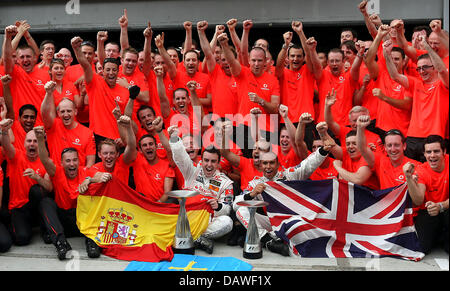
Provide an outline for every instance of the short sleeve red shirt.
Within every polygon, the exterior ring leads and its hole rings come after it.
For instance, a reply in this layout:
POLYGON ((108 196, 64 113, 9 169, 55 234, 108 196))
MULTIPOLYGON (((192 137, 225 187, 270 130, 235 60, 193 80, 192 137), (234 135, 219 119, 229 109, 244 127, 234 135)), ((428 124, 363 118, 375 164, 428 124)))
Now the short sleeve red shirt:
MULTIPOLYGON (((137 67, 131 75, 127 75, 123 74, 122 67, 120 67, 119 70, 118 78, 125 78, 127 81, 131 86, 136 85, 140 88, 140 92, 149 92, 149 88, 147 79, 144 75, 137 67)), ((138 125, 140 123, 139 122, 137 118, 136 113, 139 108, 143 103, 136 99, 134 102, 132 118, 138 125)), ((144 104, 147 105, 149 104, 144 104)))
POLYGON ((303 65, 297 72, 284 67, 283 76, 280 80, 281 103, 289 107, 288 118, 294 122, 298 121, 301 114, 307 112, 311 114, 313 119, 315 119, 314 100, 314 92, 315 78, 306 65, 303 65))
POLYGON ((11 209, 19 208, 26 204, 29 200, 29 188, 37 183, 36 181, 28 177, 21 175, 27 168, 33 169, 37 174, 43 178, 46 175, 46 171, 40 160, 31 161, 27 159, 25 151, 20 150, 16 150, 15 156, 11 159, 7 159, 8 166, 7 169, 9 178, 10 192, 10 198, 8 207, 11 211, 11 209))
MULTIPOLYGON (((127 185, 128 185, 129 173, 129 169, 131 165, 127 165, 123 160, 123 155, 122 155, 117 158, 113 171, 111 172, 112 176, 118 179, 123 183, 127 185)), ((97 172, 109 172, 104 167, 102 162, 100 162, 95 164, 87 170, 87 176, 93 177, 97 172)))
POLYGON ((74 101, 74 96, 79 94, 77 89, 72 82, 65 78, 63 80, 63 84, 62 91, 58 93, 58 89, 53 91, 53 95, 55 106, 56 107, 59 105, 60 101, 64 98, 71 99, 69 100, 74 101))
POLYGON ((447 128, 449 120, 449 91, 440 80, 430 84, 424 84, 421 80, 408 76, 409 87, 410 93, 413 97, 413 103, 410 124, 408 130, 407 136, 423 138, 432 135, 439 135, 443 137, 447 137, 447 128))
POLYGON ((403 165, 409 161, 417 166, 421 163, 411 159, 410 159, 405 156, 401 165, 394 167, 390 161, 389 157, 384 154, 380 153, 376 153, 375 158, 375 163, 373 169, 377 176, 380 183, 380 188, 383 189, 391 188, 406 182, 405 177, 403 171, 403 165))
POLYGON ((428 163, 424 163, 417 168, 418 178, 418 183, 424 184, 426 187, 425 198, 424 202, 429 201, 435 202, 435 203, 444 201, 449 199, 449 186, 448 182, 449 176, 449 155, 445 155, 445 169, 441 173, 432 170, 428 163))
POLYGON ((334 76, 329 70, 323 70, 321 78, 317 82, 318 86, 319 100, 320 114, 317 122, 324 121, 324 107, 326 95, 334 88, 337 92, 336 97, 336 101, 331 109, 334 120, 341 126, 348 124, 348 113, 352 107, 353 98, 353 94, 358 85, 357 82, 353 81, 349 72, 344 72, 338 76, 334 76))
MULTIPOLYGON (((249 125, 250 119, 250 110, 255 107, 260 108, 263 113, 263 115, 266 114, 265 110, 258 104, 250 101, 248 94, 250 92, 256 93, 261 98, 267 102, 271 102, 271 96, 280 96, 280 88, 279 83, 276 77, 266 72, 264 72, 261 76, 257 77, 251 72, 250 68, 241 65, 241 71, 239 75, 234 77, 236 81, 237 87, 238 109, 238 113, 244 117, 242 120, 238 121, 238 124, 242 124, 249 125)), ((270 129, 270 119, 268 115, 265 123, 260 123, 260 129, 270 129)))
POLYGON ((36 126, 42 125, 42 118, 40 112, 42 101, 45 95, 45 91, 44 86, 50 79, 48 72, 46 73, 42 70, 36 68, 30 73, 25 72, 19 65, 15 65, 11 74, 12 80, 10 84, 11 93, 14 101, 13 106, 15 112, 18 113, 20 108, 21 107, 26 104, 31 104, 35 106, 38 112, 36 119, 36 126))
POLYGON ((129 98, 129 90, 116 84, 114 88, 109 87, 102 77, 94 74, 92 81, 85 86, 89 97, 89 103, 90 129, 96 134, 107 138, 114 139, 119 138, 119 134, 117 122, 112 113, 113 109, 116 107, 115 100, 123 113, 129 98))
POLYGON ((87 176, 85 168, 79 167, 78 171, 78 175, 73 179, 68 179, 63 168, 58 164, 56 164, 56 170, 55 175, 51 178, 54 189, 55 197, 55 201, 58 207, 66 210, 69 209, 76 208, 77 204, 78 191, 78 187, 84 180, 87 176))
POLYGON ((52 127, 46 130, 47 136, 47 140, 51 159, 57 164, 59 164, 61 159, 61 153, 64 148, 72 147, 77 149, 81 168, 86 165, 86 156, 92 155, 96 155, 96 146, 93 131, 79 123, 77 123, 76 127, 72 129, 65 128, 60 118, 55 118, 52 127))
MULTIPOLYGON (((200 72, 196 72, 192 77, 187 74, 185 70, 177 70, 177 74, 173 82, 175 89, 179 88, 183 88, 187 89, 186 85, 189 81, 193 80, 197 82, 196 91, 198 98, 207 98, 207 94, 211 94, 211 87, 210 80, 208 74, 200 72)), ((212 110, 211 106, 205 106, 203 107, 205 114, 211 112, 212 110)))
MULTIPOLYGON (((363 157, 360 157, 360 158, 356 160, 352 160, 346 151, 345 152, 344 150, 342 162, 343 161, 342 167, 348 171, 354 173, 358 171, 358 169, 364 166, 368 166, 367 162, 365 161, 363 157)), ((377 178, 375 174, 372 174, 369 178, 362 186, 365 186, 373 190, 381 189, 380 188, 379 183, 377 178)))
POLYGON ((131 167, 133 167, 134 179, 136 187, 136 191, 142 193, 153 201, 157 201, 161 198, 164 193, 164 182, 166 177, 175 178, 175 173, 172 167, 170 167, 168 160, 160 159, 156 164, 152 165, 148 163, 144 156, 139 152, 137 158, 131 167))
POLYGON ((212 112, 220 117, 224 117, 228 114, 235 114, 237 111, 237 100, 236 83, 233 77, 225 74, 225 73, 217 63, 213 71, 209 73, 210 78, 211 82, 212 94, 212 112))
POLYGON ((241 190, 243 190, 247 188, 249 182, 252 180, 256 177, 262 177, 263 173, 257 170, 254 165, 253 160, 254 159, 249 159, 244 157, 240 157, 240 161, 238 169, 239 169, 241 176, 241 190))

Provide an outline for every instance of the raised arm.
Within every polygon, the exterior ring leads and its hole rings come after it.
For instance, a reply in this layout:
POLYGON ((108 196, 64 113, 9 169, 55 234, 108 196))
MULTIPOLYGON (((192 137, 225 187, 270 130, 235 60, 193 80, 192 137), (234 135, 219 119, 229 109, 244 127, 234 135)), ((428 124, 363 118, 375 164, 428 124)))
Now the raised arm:
POLYGON ((441 81, 442 81, 446 88, 449 88, 449 73, 447 68, 442 60, 439 56, 430 46, 426 40, 426 38, 422 36, 419 36, 419 40, 424 48, 426 49, 433 65, 435 69, 438 73, 438 75, 441 81))
POLYGON ((372 37, 373 38, 375 38, 377 33, 377 28, 374 23, 371 19, 367 11, 367 6, 368 0, 363 0, 358 6, 358 7, 364 18, 364 21, 369 33, 372 37))
POLYGON ((228 41, 229 41, 228 37, 226 33, 222 33, 222 34, 218 36, 218 40, 221 46, 226 59, 230 66, 230 69, 233 76, 239 76, 241 71, 241 65, 237 58, 234 55, 229 46, 228 41))
POLYGON ((71 44, 77 60, 83 69, 86 84, 90 83, 92 81, 94 74, 91 64, 89 62, 82 52, 81 49, 81 43, 84 41, 79 37, 75 37, 71 39, 71 44))
POLYGON ((362 115, 358 117, 356 125, 357 125, 357 132, 356 136, 357 140, 356 144, 358 149, 361 153, 362 157, 364 158, 366 162, 369 166, 371 168, 374 166, 375 162, 375 155, 373 151, 367 146, 367 140, 365 135, 365 131, 366 127, 370 124, 370 116, 366 115, 362 115))
POLYGON ((165 119, 165 118, 169 117, 170 113, 170 103, 166 93, 166 91, 163 79, 164 71, 163 73, 163 68, 162 66, 158 66, 154 68, 154 70, 156 77, 157 87, 157 91, 160 101, 160 105, 162 117, 165 119))
POLYGON ((253 26, 253 24, 252 20, 245 20, 243 23, 243 30, 241 40, 240 54, 241 58, 241 64, 247 66, 249 65, 249 38, 250 30, 253 26))
POLYGON ((222 135, 221 133, 222 139, 222 145, 220 151, 224 158, 229 161, 232 166, 236 168, 238 168, 240 163, 240 156, 230 151, 230 149, 226 146, 227 142, 227 141, 231 139, 232 131, 232 127, 231 122, 226 121, 222 123, 222 135))
POLYGON ((159 52, 164 61, 167 66, 167 72, 169 75, 171 79, 176 79, 175 78, 177 74, 177 70, 176 66, 171 59, 164 46, 164 32, 163 32, 155 37, 155 44, 158 49, 159 52))
POLYGON ((1 143, 4 153, 9 159, 13 159, 16 153, 16 150, 14 146, 11 142, 10 135, 9 137, 9 132, 13 123, 13 119, 5 119, 0 121, 1 137, 1 143))
POLYGON ((383 54, 388 72, 392 80, 393 80, 406 88, 409 88, 409 82, 407 76, 399 72, 398 71, 392 59, 391 53, 393 45, 392 40, 388 40, 383 43, 383 54))
POLYGON ((6 114, 5 118, 15 120, 15 116, 12 97, 10 87, 9 85, 12 79, 11 75, 6 74, 1 77, 1 81, 3 88, 3 94, 6 110, 6 114))
POLYGON ((336 122, 334 120, 332 113, 331 107, 335 104, 336 100, 336 96, 337 92, 333 87, 332 91, 327 93, 325 100, 324 119, 328 125, 329 128, 334 135, 339 136, 340 134, 340 125, 336 122))
POLYGON ((226 22, 228 28, 229 34, 230 32, 230 37, 235 48, 238 56, 240 55, 241 41, 239 37, 236 32, 236 27, 238 22, 237 19, 233 19, 235 18, 231 19, 226 22))
POLYGON ((123 15, 119 18, 118 22, 120 27, 121 27, 120 36, 120 40, 121 52, 125 49, 129 47, 128 30, 128 19, 127 10, 126 7, 123 11, 123 15))
POLYGON ((185 38, 184 45, 182 49, 183 54, 188 51, 191 50, 192 46, 192 22, 190 21, 186 21, 182 23, 185 30, 185 38))
POLYGON ((201 21, 197 23, 197 30, 201 48, 203 52, 205 57, 205 61, 208 71, 211 72, 213 71, 216 65, 216 61, 214 55, 213 55, 211 46, 207 39, 205 31, 206 30, 208 26, 208 22, 206 21, 201 21))
POLYGON ((5 68, 5 72, 6 74, 10 74, 13 72, 14 64, 13 56, 12 39, 17 33, 17 27, 13 25, 12 25, 5 27, 5 32, 4 36, 3 47, 2 52, 3 50, 3 61, 5 68))
POLYGON ((406 183, 407 183, 409 196, 410 196, 414 205, 417 206, 421 205, 424 202, 426 187, 424 184, 418 183, 413 174, 414 174, 415 168, 414 164, 408 162, 403 165, 403 171, 405 175, 406 183))
POLYGON ((383 39, 388 36, 389 30, 389 26, 385 25, 381 25, 378 30, 378 32, 367 52, 366 54, 365 63, 368 69, 371 79, 377 79, 378 77, 379 71, 379 67, 376 61, 376 57, 378 52, 379 45, 380 46, 383 39))
POLYGON ((279 79, 283 78, 284 74, 285 62, 286 57, 288 56, 288 50, 292 41, 293 36, 293 32, 289 31, 283 34, 283 37, 284 43, 277 57, 275 68, 275 76, 279 79))
POLYGON ((143 32, 144 38, 145 38, 144 45, 144 50, 143 48, 144 55, 143 72, 144 76, 148 77, 153 66, 153 63, 151 55, 151 45, 153 33, 150 21, 149 21, 147 26, 143 32))
POLYGON ((297 130, 288 116, 288 107, 282 104, 280 104, 279 109, 279 113, 285 122, 286 129, 287 129, 290 140, 291 145, 293 148, 296 154, 301 160, 305 159, 308 155, 306 147, 298 146, 296 142, 295 143, 296 133, 297 130))
POLYGON ((135 160, 137 155, 136 142, 136 138, 134 134, 134 132, 131 125, 131 118, 127 116, 124 115, 119 118, 118 123, 118 127, 123 126, 126 131, 126 146, 123 155, 123 159, 125 163, 129 165, 130 164, 135 160))
POLYGON ((56 108, 54 102, 54 98, 53 93, 56 87, 56 83, 53 81, 48 81, 44 86, 44 88, 46 92, 45 96, 41 105, 41 113, 43 122, 45 129, 48 129, 52 127, 54 120, 56 117, 56 108))
POLYGON ((98 62, 103 65, 106 58, 105 45, 106 40, 107 42, 108 36, 108 32, 106 31, 98 31, 97 36, 97 49, 96 53, 97 53, 98 62))
POLYGON ((56 166, 53 161, 49 158, 49 154, 46 147, 45 140, 45 134, 44 127, 42 126, 38 126, 33 128, 35 134, 37 139, 38 145, 38 152, 39 158, 41 162, 45 168, 50 177, 54 176, 56 172, 56 166))

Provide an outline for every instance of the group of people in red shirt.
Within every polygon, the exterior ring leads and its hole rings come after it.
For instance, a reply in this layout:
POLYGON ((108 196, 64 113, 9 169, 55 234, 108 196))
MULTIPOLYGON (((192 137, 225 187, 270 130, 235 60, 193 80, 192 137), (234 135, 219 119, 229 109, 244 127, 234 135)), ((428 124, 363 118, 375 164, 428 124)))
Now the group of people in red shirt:
MULTIPOLYGON (((328 155, 308 178, 313 180, 342 179, 376 190, 390 188, 406 182, 415 208, 416 229, 424 252, 428 253, 443 236, 448 253, 448 158, 449 118, 448 33, 442 29, 441 20, 432 20, 428 25, 415 27, 410 42, 406 39, 403 21, 396 19, 385 25, 378 15, 368 15, 365 0, 358 5, 372 39, 359 41, 351 28, 341 32, 340 46, 325 53, 317 51, 317 40, 306 36, 301 21, 293 21, 289 30, 281 36, 284 41, 276 59, 272 59, 268 41, 260 38, 249 48, 252 20, 243 21, 241 38, 236 32, 238 21, 232 18, 223 25, 216 25, 211 41, 206 36, 208 21, 197 22, 198 46, 193 39, 193 24, 187 21, 182 24, 187 33, 180 57, 177 49, 164 46, 164 32, 154 37, 150 21, 143 32, 144 42, 141 52, 130 46, 128 40, 128 16, 126 10, 120 19, 120 44, 108 41, 108 31, 98 31, 96 43, 76 37, 71 40, 70 47, 57 50, 53 41, 43 41, 39 48, 30 33, 27 20, 6 27, 0 71, 1 157, 6 172, 1 180, 0 252, 6 252, 12 244, 27 245, 32 240, 32 227, 39 226, 44 242, 55 244, 59 259, 64 259, 71 248, 65 237, 80 235, 76 225, 76 201, 78 194, 86 191, 91 183, 107 182, 114 177, 151 200, 160 203, 173 202, 166 194, 173 189, 189 189, 183 171, 172 157, 177 135, 199 176, 188 183, 209 192, 210 205, 217 212, 232 217, 214 226, 225 229, 220 235, 229 234, 228 245, 243 245, 244 225, 225 204, 232 204, 233 197, 246 190, 250 182, 261 177, 275 177, 264 161, 275 158, 280 171, 296 166, 317 150, 328 155), (235 186, 222 187, 230 179, 235 186)), ((101 250, 94 241, 85 238, 88 257, 99 257, 101 250)), ((212 253, 211 237, 202 237, 197 246, 212 253)))

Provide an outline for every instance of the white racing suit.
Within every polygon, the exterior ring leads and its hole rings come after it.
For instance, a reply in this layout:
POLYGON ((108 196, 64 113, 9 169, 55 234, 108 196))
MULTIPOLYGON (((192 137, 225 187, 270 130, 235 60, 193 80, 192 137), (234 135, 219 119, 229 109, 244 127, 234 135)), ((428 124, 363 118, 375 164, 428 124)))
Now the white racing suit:
MULTIPOLYGON (((300 180, 307 180, 313 172, 319 167, 328 155, 328 153, 321 148, 311 154, 297 166, 288 168, 283 171, 279 171, 271 181, 300 180)), ((249 194, 258 184, 268 182, 269 178, 263 177, 256 177, 251 181, 249 183, 247 188, 243 191, 241 195, 236 196, 233 206, 234 211, 236 212, 236 216, 245 228, 247 228, 250 219, 250 215, 247 207, 237 205, 237 202, 245 200, 258 200, 263 201, 262 195, 258 194, 254 199, 249 194)), ((267 233, 273 238, 277 236, 272 232, 272 228, 268 216, 258 213, 261 210, 257 209, 255 216, 255 221, 257 225, 260 239, 267 233)))
POLYGON ((230 214, 233 196, 233 181, 224 174, 217 170, 212 177, 206 177, 203 171, 201 161, 195 166, 186 151, 181 139, 174 143, 169 142, 172 151, 173 159, 183 176, 185 181, 183 189, 197 191, 202 195, 207 197, 203 198, 207 200, 211 197, 218 199, 219 208, 214 211, 214 215, 206 230, 202 235, 207 238, 212 239, 218 238, 224 236, 232 230, 233 222, 229 215, 230 214))

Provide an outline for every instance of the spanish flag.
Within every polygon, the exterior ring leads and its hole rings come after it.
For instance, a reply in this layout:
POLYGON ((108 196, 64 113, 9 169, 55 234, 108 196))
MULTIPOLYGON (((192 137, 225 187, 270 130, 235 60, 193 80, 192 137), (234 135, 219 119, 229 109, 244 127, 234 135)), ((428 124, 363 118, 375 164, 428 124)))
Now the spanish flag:
MULTIPOLYGON (((172 245, 180 206, 176 204, 152 202, 117 179, 113 179, 106 183, 91 184, 87 192, 78 196, 77 205, 77 224, 81 233, 95 241, 103 250, 103 254, 120 260, 154 262, 165 261, 171 261, 173 257, 172 245)), ((193 197, 186 200, 186 210, 190 225, 191 233, 194 240, 198 238, 207 228, 213 211, 206 201, 193 197)))

